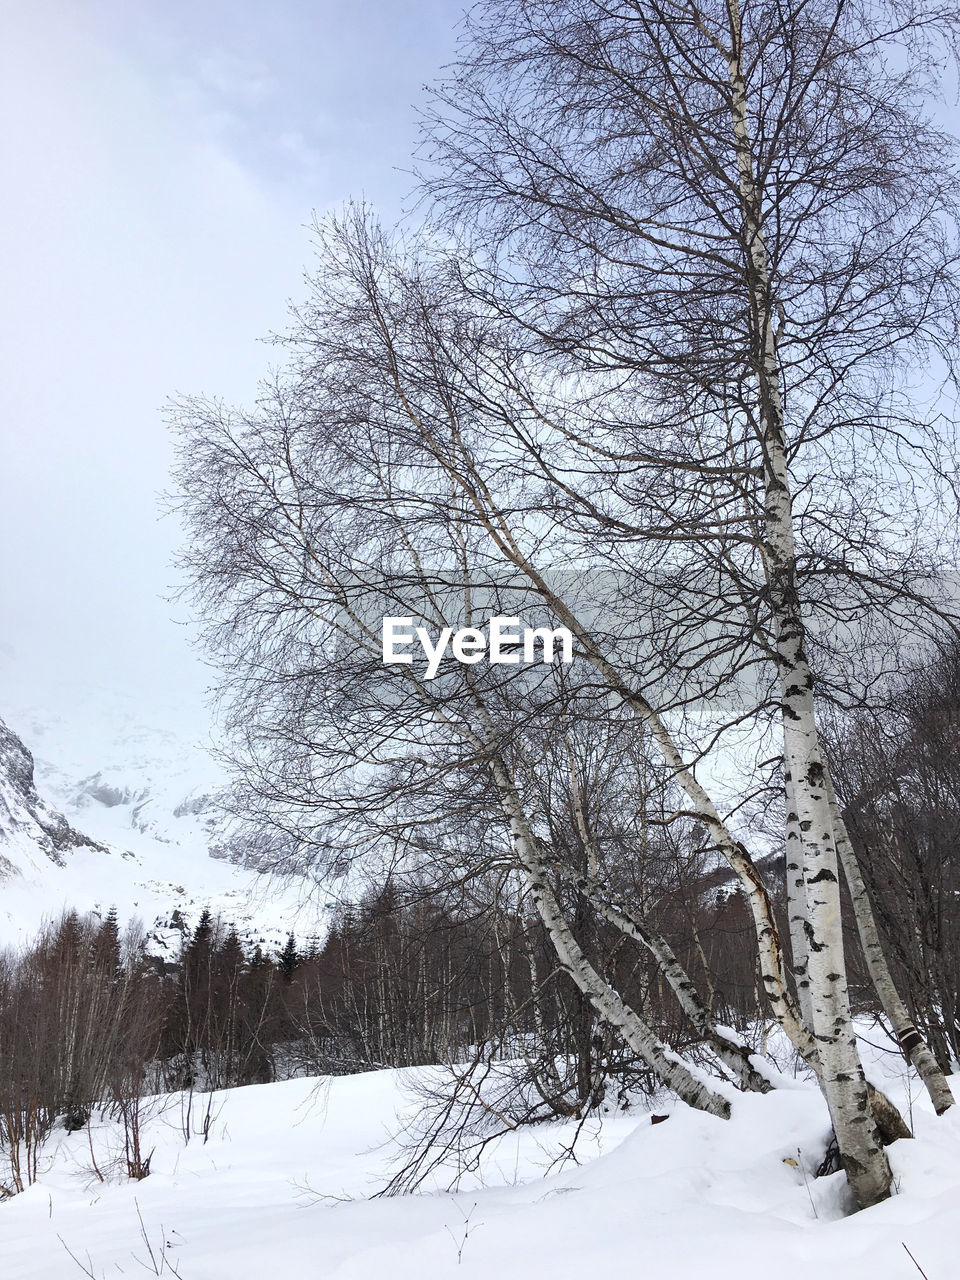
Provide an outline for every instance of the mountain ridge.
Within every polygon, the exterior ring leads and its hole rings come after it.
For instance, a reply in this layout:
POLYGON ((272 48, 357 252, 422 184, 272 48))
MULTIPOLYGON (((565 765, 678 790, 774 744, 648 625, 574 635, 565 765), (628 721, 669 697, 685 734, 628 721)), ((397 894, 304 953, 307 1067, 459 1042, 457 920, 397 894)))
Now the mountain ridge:
POLYGON ((0 945, 30 942, 45 922, 70 909, 104 916, 113 908, 122 920, 140 918, 158 955, 176 954, 182 942, 184 925, 191 928, 206 907, 226 925, 234 925, 247 945, 279 948, 291 930, 304 939, 322 935, 327 915, 309 875, 279 877, 230 861, 229 819, 216 798, 227 782, 209 755, 176 731, 146 725, 128 705, 105 710, 99 701, 96 715, 23 711, 15 721, 8 708, 0 722, 0 945))

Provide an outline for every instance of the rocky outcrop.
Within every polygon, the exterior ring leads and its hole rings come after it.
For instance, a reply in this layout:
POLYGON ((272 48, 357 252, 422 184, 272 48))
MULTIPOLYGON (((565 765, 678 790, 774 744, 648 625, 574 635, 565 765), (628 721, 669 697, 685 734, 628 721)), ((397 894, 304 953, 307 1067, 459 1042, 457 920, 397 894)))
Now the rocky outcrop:
POLYGON ((57 865, 64 865, 64 854, 72 848, 85 847, 102 850, 103 846, 74 829, 62 814, 47 804, 38 794, 34 779, 34 761, 31 752, 4 721, 0 719, 0 879, 18 872, 16 850, 25 846, 38 850, 57 865))

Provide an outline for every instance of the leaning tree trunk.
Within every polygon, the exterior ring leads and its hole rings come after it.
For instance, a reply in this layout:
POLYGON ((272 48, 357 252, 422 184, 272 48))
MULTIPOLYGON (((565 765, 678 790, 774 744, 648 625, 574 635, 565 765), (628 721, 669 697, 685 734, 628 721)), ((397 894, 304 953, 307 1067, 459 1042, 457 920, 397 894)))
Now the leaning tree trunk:
POLYGON ((669 769, 739 881, 753 921, 761 979, 771 1012, 804 1061, 819 1075, 818 1051, 786 980, 782 944, 769 895, 759 871, 743 844, 736 840, 709 795, 685 759, 666 724, 642 692, 629 683, 603 653, 589 630, 518 550, 510 548, 511 561, 526 574, 557 619, 572 632, 581 645, 584 657, 598 672, 624 704, 645 725, 669 769))
MULTIPOLYGON (((847 1010, 846 1025, 850 1035, 845 1051, 849 1073, 838 1067, 833 1054, 823 1063, 818 1042, 821 1033, 828 1041, 833 1033, 807 1026, 786 981, 782 946, 769 896, 758 870, 743 845, 735 839, 709 796, 685 760, 666 725, 643 694, 627 681, 601 651, 590 632, 513 542, 504 542, 498 530, 492 527, 481 506, 474 507, 477 518, 516 567, 527 576, 557 618, 580 642, 584 657, 606 680, 609 688, 645 723, 672 773, 740 881, 753 918, 763 987, 773 1014, 801 1057, 814 1071, 827 1102, 841 1149, 849 1154, 848 1176, 859 1204, 865 1206, 887 1197, 892 1177, 874 1121, 874 1116, 887 1143, 910 1133, 894 1105, 865 1082, 847 1010), (871 1127, 862 1142, 857 1118, 867 1117, 871 1127)), ((489 751, 489 744, 468 735, 476 748, 489 751)), ((608 1019, 624 1033, 616 1017, 608 1019)))
MULTIPOLYGON (((811 967, 811 987, 822 994, 813 1013, 813 1026, 807 1029, 785 980, 781 943, 766 889, 746 850, 733 837, 710 798, 687 765, 665 724, 644 696, 629 685, 602 653, 588 630, 511 540, 507 542, 478 505, 477 518, 512 562, 530 579, 556 616, 581 641, 585 659, 607 678, 609 685, 646 724, 669 766, 743 885, 754 919, 763 982, 773 1012, 802 1057, 815 1071, 828 1106, 849 1181, 861 1208, 888 1197, 892 1178, 871 1104, 871 1093, 858 1056, 847 999, 836 869, 833 873, 835 913, 828 895, 816 898, 805 914, 818 964, 811 967)), ((525 850, 534 861, 530 871, 523 867, 531 888, 536 883, 547 891, 533 897, 561 961, 601 1013, 646 1061, 654 1050, 659 1062, 672 1063, 670 1052, 586 962, 565 924, 556 899, 552 897, 508 771, 502 761, 488 755, 520 856, 525 850), (527 838, 520 841, 518 823, 526 827, 527 838)), ((761 383, 768 387, 772 367, 777 416, 767 416, 764 443, 768 451, 768 542, 786 539, 792 557, 792 521, 778 392, 775 338, 768 324, 761 383)), ((781 606, 778 646, 785 700, 800 691, 807 696, 805 728, 812 727, 817 745, 809 670, 799 683, 788 679, 791 645, 805 668, 801 631, 784 626, 781 606)), ((819 824, 826 837, 825 847, 815 843, 814 853, 837 862, 830 820, 819 824)), ((813 879, 819 891, 824 879, 817 857, 804 857, 805 887, 813 879)), ((753 205, 744 226, 753 224, 752 241, 765 271, 765 256, 753 205)), ((754 312, 769 316, 765 284, 753 294, 754 312)), ((746 116, 741 74, 740 131, 746 141, 746 116)), ((904 1135, 909 1132, 891 1103, 885 1107, 904 1135)), ((793 756, 806 739, 796 736, 788 745, 793 756)), ((779 585, 792 584, 792 577, 781 573, 779 585)), ((784 709, 785 729, 794 708, 784 709)), ((489 744, 478 740, 473 744, 489 752, 489 744)), ((777 559, 768 546, 768 566, 777 559)), ((692 1082, 688 1069, 680 1062, 683 1074, 692 1082)), ((782 562, 783 548, 773 545, 782 562)))
POLYGON ((561 875, 571 882, 601 916, 626 936, 632 937, 648 950, 674 994, 684 1014, 701 1039, 713 1049, 719 1059, 732 1073, 745 1090, 764 1093, 771 1090, 773 1084, 755 1066, 750 1048, 729 1029, 721 1029, 668 942, 642 912, 622 902, 616 902, 602 892, 599 882, 600 860, 591 829, 573 755, 568 746, 573 804, 576 825, 586 854, 586 873, 570 876, 566 867, 560 867, 561 875))
POLYGON ((764 544, 769 600, 773 617, 781 701, 785 774, 794 794, 787 820, 799 829, 803 896, 798 902, 795 884, 789 912, 801 911, 806 944, 805 973, 809 986, 811 1028, 818 1045, 821 1081, 848 1180, 861 1208, 889 1197, 892 1177, 874 1116, 854 1034, 847 988, 841 919, 837 854, 826 767, 815 718, 812 676, 804 649, 804 631, 797 587, 791 499, 772 291, 764 235, 762 202, 753 167, 742 46, 742 28, 738 0, 729 0, 731 46, 728 55, 728 81, 741 209, 762 438, 765 497, 764 544))
POLYGON ((667 941, 643 915, 627 905, 611 902, 590 880, 574 879, 600 915, 622 933, 641 943, 652 955, 660 971, 676 997, 685 1016, 704 1043, 714 1051, 719 1059, 732 1073, 745 1090, 763 1093, 771 1091, 774 1085, 755 1065, 752 1050, 729 1029, 720 1027, 709 1012, 694 984, 667 941))
POLYGON ((490 763, 505 815, 509 822, 516 856, 534 903, 561 965, 600 1016, 616 1029, 630 1048, 642 1058, 661 1082, 690 1106, 721 1118, 730 1118, 730 1102, 713 1090, 664 1044, 589 962, 573 935, 551 886, 533 834, 510 776, 503 762, 495 758, 490 763))
POLYGON ((832 783, 827 779, 839 858, 850 896, 862 949, 871 980, 904 1055, 920 1075, 938 1116, 949 1109, 955 1102, 950 1086, 934 1055, 913 1023, 894 982, 882 945, 868 890, 838 806, 832 783))

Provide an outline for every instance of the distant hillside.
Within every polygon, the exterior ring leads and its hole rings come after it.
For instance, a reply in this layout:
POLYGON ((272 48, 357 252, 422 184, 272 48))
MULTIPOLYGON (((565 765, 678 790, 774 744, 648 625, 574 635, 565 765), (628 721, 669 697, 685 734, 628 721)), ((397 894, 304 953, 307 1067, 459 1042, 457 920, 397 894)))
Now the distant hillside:
POLYGON ((43 855, 58 866, 64 866, 67 851, 81 847, 104 851, 102 845, 76 830, 64 816, 41 798, 35 784, 33 755, 17 735, 0 718, 0 880, 37 870, 37 855, 43 855))
POLYGON ((303 939, 323 932, 326 912, 307 877, 277 878, 238 866, 223 856, 230 843, 226 818, 216 800, 225 780, 210 755, 173 730, 145 725, 127 700, 98 699, 67 713, 21 712, 0 722, 0 944, 29 940, 44 920, 70 908, 104 914, 115 906, 121 921, 138 916, 153 936, 157 951, 176 950, 184 925, 191 926, 206 905, 225 922, 234 923, 243 938, 270 948, 281 946, 290 929, 303 939))

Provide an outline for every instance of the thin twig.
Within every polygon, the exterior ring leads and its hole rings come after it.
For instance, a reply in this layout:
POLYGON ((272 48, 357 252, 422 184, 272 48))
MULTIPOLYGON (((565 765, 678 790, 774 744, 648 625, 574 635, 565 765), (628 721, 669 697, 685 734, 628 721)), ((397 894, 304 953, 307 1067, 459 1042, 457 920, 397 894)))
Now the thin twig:
POLYGON ((901 1242, 904 1249, 908 1256, 914 1264, 917 1269, 920 1273, 924 1280, 928 1280, 927 1276, 905 1243, 906 1242, 901 1242))

